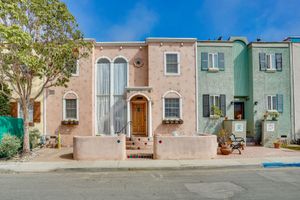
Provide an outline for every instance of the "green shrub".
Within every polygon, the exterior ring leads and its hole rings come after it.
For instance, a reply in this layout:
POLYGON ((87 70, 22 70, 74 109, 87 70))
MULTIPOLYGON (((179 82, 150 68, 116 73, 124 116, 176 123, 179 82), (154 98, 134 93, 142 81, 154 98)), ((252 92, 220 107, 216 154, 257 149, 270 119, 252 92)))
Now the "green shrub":
POLYGON ((5 134, 2 139, 0 143, 0 158, 10 158, 17 154, 18 152, 21 147, 21 143, 20 139, 15 136, 9 135, 10 134, 5 134))
POLYGON ((40 142, 41 133, 40 132, 38 129, 33 129, 29 131, 29 135, 30 145, 31 149, 33 149, 39 146, 40 142))

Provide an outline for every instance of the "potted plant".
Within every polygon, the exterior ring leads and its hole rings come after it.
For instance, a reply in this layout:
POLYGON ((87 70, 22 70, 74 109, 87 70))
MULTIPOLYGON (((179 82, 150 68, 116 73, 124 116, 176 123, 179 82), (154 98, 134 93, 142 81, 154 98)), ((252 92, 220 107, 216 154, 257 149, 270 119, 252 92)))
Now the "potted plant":
POLYGON ((210 118, 214 119, 218 119, 222 116, 222 112, 218 107, 214 105, 215 106, 212 106, 213 115, 210 116, 210 118))
POLYGON ((271 111, 273 112, 269 112, 269 115, 273 121, 277 121, 279 116, 279 113, 276 111, 271 111))
POLYGON ((221 129, 218 133, 218 142, 220 149, 221 153, 224 155, 229 155, 232 151, 232 149, 231 149, 229 141, 230 141, 230 136, 226 131, 225 129, 221 129))
POLYGON ((267 119, 269 115, 268 112, 269 111, 265 112, 263 116, 265 121, 266 119, 267 121, 267 119))
POLYGON ((281 142, 279 138, 278 138, 272 143, 274 144, 274 148, 279 149, 281 144, 281 142))

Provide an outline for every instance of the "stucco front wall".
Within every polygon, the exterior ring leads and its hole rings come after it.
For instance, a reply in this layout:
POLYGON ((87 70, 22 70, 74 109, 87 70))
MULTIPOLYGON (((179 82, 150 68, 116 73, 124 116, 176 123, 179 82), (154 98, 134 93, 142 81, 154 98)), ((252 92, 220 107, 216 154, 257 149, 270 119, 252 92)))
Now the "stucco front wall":
POLYGON ((279 135, 287 135, 289 138, 291 135, 291 104, 290 75, 290 64, 289 47, 275 47, 252 47, 250 55, 251 63, 252 76, 251 83, 251 87, 252 91, 251 100, 253 103, 253 121, 250 122, 250 132, 259 142, 261 138, 262 126, 262 121, 264 113, 267 111, 267 96, 270 95, 282 94, 284 98, 283 101, 283 113, 280 114, 278 121, 278 130, 279 135), (265 71, 260 71, 259 62, 259 52, 270 53, 282 53, 282 71, 277 71, 273 73, 269 73, 265 71), (257 102, 255 106, 255 102, 257 102))
POLYGON ((198 62, 198 97, 198 114, 199 116, 198 121, 199 125, 198 132, 203 133, 209 133, 216 134, 221 127, 223 119, 212 119, 208 117, 203 117, 203 94, 215 95, 219 95, 223 94, 226 95, 226 116, 231 119, 235 118, 234 117, 234 106, 230 102, 234 100, 234 70, 233 59, 232 46, 224 46, 220 43, 219 46, 210 46, 209 44, 206 46, 198 46, 198 58, 197 56, 198 62), (225 70, 217 72, 201 71, 201 52, 213 53, 220 52, 224 52, 225 64, 225 70))
POLYGON ((300 43, 293 43, 292 46, 292 50, 293 54, 292 56, 293 60, 294 78, 294 101, 295 119, 295 133, 297 138, 300 138, 300 78, 299 80, 300 74, 300 43))
POLYGON ((93 63, 94 57, 92 52, 88 58, 84 58, 79 61, 79 76, 71 77, 70 81, 68 84, 68 88, 59 87, 55 88, 52 88, 56 93, 51 95, 49 91, 47 93, 47 105, 46 109, 47 127, 46 135, 56 135, 61 134, 61 141, 63 145, 67 146, 71 146, 73 143, 73 136, 77 135, 84 136, 92 136, 94 132, 94 111, 93 106, 94 102, 93 89, 93 85, 94 79, 93 75, 94 67, 93 63), (61 125, 61 121, 63 120, 63 97, 65 93, 70 91, 74 91, 78 96, 79 110, 79 125, 61 125))
POLYGON ((179 135, 192 135, 196 133, 196 94, 195 85, 196 81, 195 64, 196 59, 195 56, 195 42, 187 42, 183 43, 177 42, 166 42, 162 43, 156 42, 152 42, 148 44, 149 74, 149 86, 154 89, 151 93, 152 103, 152 130, 154 134, 170 134, 174 131, 177 131, 179 135), (182 114, 183 124, 162 124, 163 116, 163 95, 167 92, 173 90, 177 92, 182 96, 182 114), (164 52, 178 52, 180 55, 180 75, 174 76, 166 76, 164 73, 164 52))

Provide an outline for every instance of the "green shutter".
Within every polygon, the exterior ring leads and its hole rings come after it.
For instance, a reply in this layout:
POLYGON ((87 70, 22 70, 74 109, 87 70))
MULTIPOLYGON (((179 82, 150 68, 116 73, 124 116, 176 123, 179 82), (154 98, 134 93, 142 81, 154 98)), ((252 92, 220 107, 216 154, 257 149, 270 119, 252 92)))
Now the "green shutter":
POLYGON ((284 98, 282 94, 278 94, 276 95, 277 97, 277 110, 279 113, 283 113, 283 98, 284 98))
POLYGON ((260 71, 266 71, 267 66, 266 59, 266 54, 264 53, 259 53, 259 61, 260 71))
POLYGON ((210 117, 210 109, 209 96, 208 94, 204 94, 203 97, 203 117, 210 117))
POLYGON ((201 70, 203 71, 207 71, 208 69, 208 53, 206 52, 202 52, 201 55, 201 70))
POLYGON ((224 53, 220 53, 219 51, 218 56, 218 67, 220 71, 224 71, 225 70, 225 66, 224 53))
POLYGON ((282 54, 280 53, 276 53, 275 55, 276 63, 276 67, 277 71, 282 71, 282 54))
POLYGON ((222 111, 222 115, 223 117, 226 116, 226 95, 222 94, 220 96, 220 110, 222 111))

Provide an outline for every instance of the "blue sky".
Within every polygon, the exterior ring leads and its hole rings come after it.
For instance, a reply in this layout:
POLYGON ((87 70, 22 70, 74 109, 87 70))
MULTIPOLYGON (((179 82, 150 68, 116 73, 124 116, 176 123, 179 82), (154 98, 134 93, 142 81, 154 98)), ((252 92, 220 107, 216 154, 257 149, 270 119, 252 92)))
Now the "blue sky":
POLYGON ((67 4, 69 9, 76 18, 83 33, 86 38, 94 38, 98 41, 122 41, 143 40, 147 37, 195 37, 202 40, 211 39, 215 39, 221 35, 225 40, 230 36, 246 36, 251 41, 259 37, 266 41, 282 40, 287 36, 291 36, 300 35, 300 0, 75 0, 62 0, 67 4))

